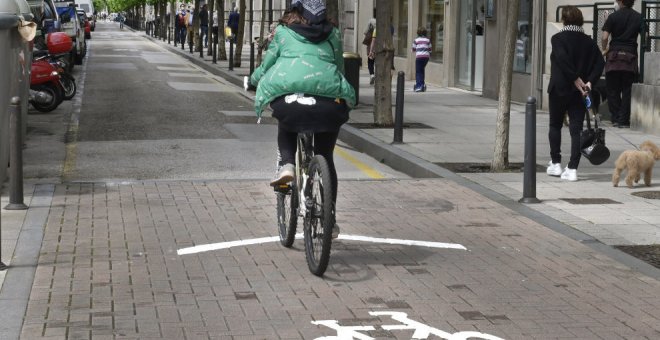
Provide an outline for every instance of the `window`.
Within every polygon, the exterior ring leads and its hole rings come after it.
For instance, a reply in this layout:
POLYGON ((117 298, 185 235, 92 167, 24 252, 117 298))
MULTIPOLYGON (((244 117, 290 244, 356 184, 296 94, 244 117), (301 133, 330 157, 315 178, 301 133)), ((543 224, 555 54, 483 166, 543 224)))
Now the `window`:
POLYGON ((520 5, 520 9, 518 19, 518 29, 515 49, 513 71, 516 72, 531 74, 532 58, 531 54, 532 52, 532 34, 533 30, 532 24, 533 22, 532 17, 533 13, 532 6, 532 0, 521 0, 520 5))
POLYGON ((445 0, 422 0, 421 3, 420 24, 426 28, 428 32, 428 38, 430 39, 432 46, 431 56, 430 61, 442 62, 443 57, 444 35, 444 22, 445 0))
POLYGON ((401 57, 407 57, 407 53, 410 48, 408 45, 408 0, 403 0, 398 2, 398 8, 396 9, 397 27, 394 31, 394 26, 392 27, 393 31, 393 44, 396 48, 395 55, 401 57))

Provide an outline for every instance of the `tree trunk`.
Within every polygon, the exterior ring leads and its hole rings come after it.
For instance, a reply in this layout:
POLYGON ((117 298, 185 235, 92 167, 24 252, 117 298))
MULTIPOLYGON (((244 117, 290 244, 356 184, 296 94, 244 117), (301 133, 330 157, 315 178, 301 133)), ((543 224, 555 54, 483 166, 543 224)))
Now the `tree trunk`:
MULTIPOLYGON (((215 4, 215 0, 212 0, 208 2, 208 14, 209 12, 208 20, 209 18, 208 25, 208 34, 207 32, 208 46, 207 55, 212 57, 214 45, 213 44, 213 31, 215 23, 214 16, 215 4)), ((221 25, 218 25, 218 29, 219 29, 221 25)))
POLYGON ((194 0, 193 17, 193 28, 192 32, 193 32, 192 36, 193 40, 192 40, 195 47, 193 51, 199 52, 203 45, 202 43, 200 46, 200 19, 199 15, 201 11, 200 4, 200 0, 194 0))
POLYGON ((238 30, 235 47, 234 63, 234 67, 241 67, 241 60, 243 47, 243 43, 245 31, 246 4, 246 1, 240 1, 239 14, 239 25, 238 30))
POLYGON ((375 56, 375 87, 374 110, 374 123, 378 126, 393 126, 392 105, 392 84, 391 86, 393 56, 394 52, 392 36, 391 31, 392 1, 379 1, 376 11, 376 19, 375 56))
POLYGON ((339 0, 327 0, 326 3, 326 9, 327 13, 326 14, 327 18, 331 20, 333 22, 338 24, 339 22, 339 9, 338 11, 339 0))
MULTIPOLYGON (((264 27, 266 24, 266 17, 265 12, 266 4, 266 0, 262 0, 261 3, 261 14, 260 27, 258 51, 256 65, 258 67, 260 63, 261 65, 262 55, 263 49, 265 45, 264 27)), ((270 26, 267 31, 267 36, 270 32, 270 26)))
POLYGON ((224 11, 225 9, 224 4, 224 0, 213 0, 217 2, 217 16, 219 32, 218 53, 218 60, 227 60, 227 54, 225 44, 227 38, 225 34, 225 29, 224 31, 225 26, 224 11))
POLYGON ((497 121, 494 152, 493 160, 491 166, 491 171, 500 171, 506 168, 509 164, 508 154, 509 138, 512 72, 515 48, 515 41, 517 33, 517 22, 520 0, 508 0, 506 18, 506 30, 504 46, 504 55, 503 64, 500 71, 497 121))

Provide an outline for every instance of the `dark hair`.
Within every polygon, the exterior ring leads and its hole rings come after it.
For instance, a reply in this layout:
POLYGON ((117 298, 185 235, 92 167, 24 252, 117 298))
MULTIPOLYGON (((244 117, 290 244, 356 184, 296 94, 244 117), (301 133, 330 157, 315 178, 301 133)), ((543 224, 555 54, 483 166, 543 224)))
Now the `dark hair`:
POLYGON ((564 25, 568 25, 583 26, 584 21, 582 13, 578 7, 570 5, 563 7, 561 14, 561 19, 564 25))
POLYGON ((419 27, 417 30, 417 35, 420 36, 427 36, 428 32, 426 28, 424 27, 419 27))
POLYGON ((623 5, 630 8, 634 6, 635 0, 622 0, 620 1, 624 4, 623 5))

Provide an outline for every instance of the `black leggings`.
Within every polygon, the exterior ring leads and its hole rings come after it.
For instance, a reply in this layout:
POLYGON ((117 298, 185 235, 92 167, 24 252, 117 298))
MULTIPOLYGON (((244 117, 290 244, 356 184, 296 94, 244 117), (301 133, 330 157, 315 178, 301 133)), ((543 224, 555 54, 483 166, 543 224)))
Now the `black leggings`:
MULTIPOLYGON (((322 155, 328 163, 330 170, 331 183, 333 191, 333 201, 336 202, 338 184, 337 183, 337 175, 333 158, 333 152, 338 136, 338 131, 333 131, 331 132, 322 132, 314 133, 314 153, 318 155, 322 155)), ((281 164, 295 164, 295 154, 297 147, 297 133, 286 130, 281 126, 278 127, 278 145, 281 157, 281 164)))
POLYGON ((583 128, 583 123, 587 109, 580 94, 576 92, 566 96, 559 96, 553 93, 549 94, 549 131, 548 135, 550 147, 550 154, 553 163, 561 163, 561 129, 563 125, 564 114, 568 112, 569 122, 569 128, 571 139, 571 156, 568 164, 568 168, 573 169, 577 169, 581 158, 580 143, 580 135, 583 128))

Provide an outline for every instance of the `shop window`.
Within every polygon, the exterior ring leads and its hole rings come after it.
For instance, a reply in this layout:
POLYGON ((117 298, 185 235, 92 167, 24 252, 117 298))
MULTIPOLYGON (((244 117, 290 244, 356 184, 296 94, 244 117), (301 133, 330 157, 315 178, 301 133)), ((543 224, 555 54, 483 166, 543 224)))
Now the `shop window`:
POLYGON ((515 49, 513 71, 515 72, 531 74, 532 55, 532 34, 533 30, 532 24, 533 22, 532 17, 533 13, 532 6, 532 0, 520 0, 520 9, 518 19, 518 29, 515 49))
POLYGON ((444 35, 444 24, 445 4, 445 0, 422 0, 420 4, 421 5, 420 22, 422 26, 426 27, 432 46, 431 56, 430 60, 436 62, 442 62, 443 57, 444 35))
POLYGON ((408 0, 403 0, 398 2, 398 6, 396 10, 395 18, 397 19, 396 24, 396 30, 393 25, 393 44, 396 48, 395 55, 401 57, 407 57, 411 46, 408 46, 408 0))

